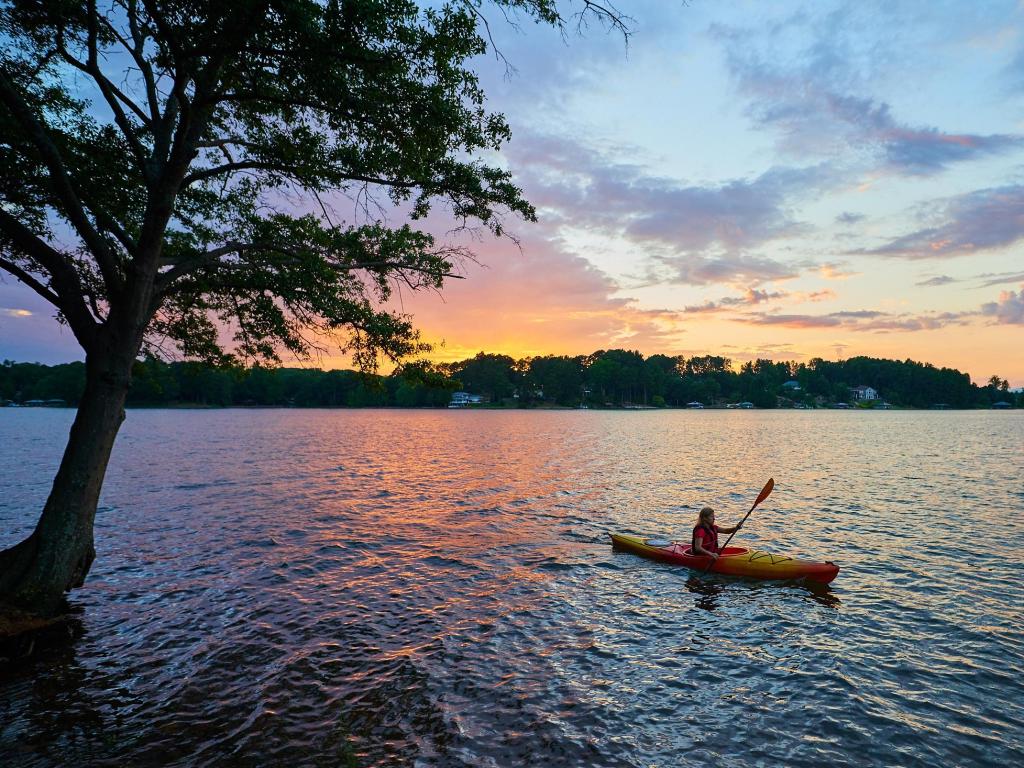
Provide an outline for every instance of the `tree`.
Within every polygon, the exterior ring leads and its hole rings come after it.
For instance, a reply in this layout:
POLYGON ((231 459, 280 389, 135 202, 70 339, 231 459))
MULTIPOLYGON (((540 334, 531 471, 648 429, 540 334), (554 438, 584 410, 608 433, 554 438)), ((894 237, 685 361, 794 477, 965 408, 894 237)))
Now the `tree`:
POLYGON ((585 372, 586 380, 593 392, 600 393, 600 403, 612 402, 616 405, 642 398, 642 382, 644 367, 644 360, 640 352, 618 349, 596 352, 588 358, 589 362, 585 372))
POLYGON ((180 388, 178 382, 169 366, 162 363, 155 357, 148 357, 141 361, 136 363, 133 370, 132 379, 132 384, 128 397, 128 402, 134 404, 147 404, 152 405, 169 403, 177 399, 180 394, 180 388))
POLYGON ((644 361, 644 365, 642 378, 644 391, 650 396, 653 404, 662 407, 666 404, 665 396, 669 390, 672 379, 678 376, 678 367, 681 361, 679 357, 671 357, 661 354, 656 354, 649 357, 644 361))
POLYGON ((505 398, 511 396, 515 390, 518 376, 515 370, 515 360, 507 355, 480 352, 474 357, 456 364, 452 370, 453 376, 461 381, 463 387, 468 391, 488 396, 492 402, 498 404, 505 398))
POLYGON ((529 362, 527 378, 530 386, 543 392, 543 398, 564 405, 574 405, 581 400, 583 378, 582 365, 578 359, 562 356, 533 357, 529 362))
MULTIPOLYGON (((361 367, 373 370, 381 354, 396 359, 422 348, 409 317, 380 308, 397 283, 413 288, 440 288, 460 255, 413 225, 443 201, 457 220, 502 234, 504 214, 534 219, 534 211, 506 172, 477 159, 480 152, 497 150, 510 136, 504 118, 485 111, 482 90, 466 61, 487 51, 479 0, 422 9, 413 1, 299 0, 169 0, 6 0, 0 11, 0 266, 53 305, 85 351, 86 382, 68 444, 38 524, 29 538, 0 554, 0 601, 39 613, 56 611, 66 590, 81 585, 94 559, 93 519, 108 460, 119 428, 134 363, 140 354, 172 347, 187 359, 277 361, 279 348, 302 356, 321 343, 316 333, 345 333, 344 344, 361 367), (361 205, 363 214, 357 222, 337 221, 323 195, 339 189, 361 205), (377 200, 404 207, 412 222, 390 227, 377 200), (222 328, 234 329, 230 353, 220 341, 222 328)), ((492 0, 495 5, 558 26, 566 24, 552 0, 492 0)), ((621 17, 585 0, 576 8, 621 28, 621 17)))
POLYGON ((419 360, 409 362, 397 367, 389 378, 389 389, 394 392, 394 404, 404 407, 415 406, 445 406, 450 402, 451 394, 456 388, 456 382, 446 376, 441 368, 427 361, 419 360))

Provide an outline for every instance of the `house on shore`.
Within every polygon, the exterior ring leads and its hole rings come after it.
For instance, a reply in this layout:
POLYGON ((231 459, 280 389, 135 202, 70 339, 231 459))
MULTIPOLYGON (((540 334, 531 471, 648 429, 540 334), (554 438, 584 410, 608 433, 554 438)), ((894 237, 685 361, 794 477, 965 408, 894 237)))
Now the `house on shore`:
POLYGON ((477 405, 483 403, 483 396, 462 391, 452 393, 450 402, 448 408, 463 408, 472 405, 477 405))
POLYGON ((869 386, 864 385, 860 385, 850 390, 852 398, 857 401, 865 401, 876 400, 879 398, 878 391, 869 386))

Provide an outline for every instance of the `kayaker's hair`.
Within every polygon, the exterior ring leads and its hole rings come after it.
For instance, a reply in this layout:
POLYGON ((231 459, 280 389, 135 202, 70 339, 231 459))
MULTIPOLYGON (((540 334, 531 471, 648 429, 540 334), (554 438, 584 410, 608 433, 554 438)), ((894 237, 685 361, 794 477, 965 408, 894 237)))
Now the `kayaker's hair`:
POLYGON ((705 507, 700 510, 699 519, 702 521, 706 520, 710 515, 714 513, 713 508, 709 507, 705 507))

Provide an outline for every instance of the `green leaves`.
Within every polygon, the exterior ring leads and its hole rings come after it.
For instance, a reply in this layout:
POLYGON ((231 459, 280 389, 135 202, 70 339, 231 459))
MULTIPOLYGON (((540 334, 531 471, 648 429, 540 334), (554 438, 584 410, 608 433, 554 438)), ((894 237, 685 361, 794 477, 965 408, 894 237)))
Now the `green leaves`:
POLYGON ((184 266, 184 274, 170 282, 157 318, 160 333, 181 345, 190 335, 199 334, 208 344, 204 352, 194 346, 190 354, 214 360, 220 353, 210 344, 210 317, 218 317, 225 325, 234 327, 234 346, 240 357, 275 361, 280 347, 302 356, 316 348, 312 336, 329 337, 343 330, 348 334, 341 342, 366 368, 374 368, 378 353, 395 360, 423 349, 408 317, 381 310, 398 280, 412 290, 430 287, 439 288, 453 266, 453 253, 434 248, 434 237, 406 226, 391 229, 378 223, 357 227, 329 227, 313 216, 292 217, 278 214, 263 218, 253 218, 240 231, 244 239, 204 254, 183 249, 169 272, 184 266))

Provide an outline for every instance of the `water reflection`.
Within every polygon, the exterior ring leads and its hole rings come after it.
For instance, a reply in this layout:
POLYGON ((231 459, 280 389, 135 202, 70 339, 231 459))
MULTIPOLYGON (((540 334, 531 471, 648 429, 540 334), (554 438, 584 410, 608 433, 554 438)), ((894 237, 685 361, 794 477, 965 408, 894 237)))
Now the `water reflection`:
POLYGON ((719 580, 694 575, 689 577, 685 583, 687 589, 698 597, 694 604, 698 608, 709 611, 714 611, 717 606, 717 598, 727 589, 719 580))
POLYGON ((842 601, 830 586, 801 580, 781 582, 762 582, 744 578, 694 574, 689 576, 685 583, 686 589, 697 597, 694 606, 703 610, 713 611, 718 607, 719 597, 727 592, 732 596, 739 598, 743 589, 754 590, 769 589, 790 590, 807 597, 819 604, 832 608, 838 608, 842 601))
POLYGON ((838 608, 841 603, 839 596, 833 590, 831 585, 826 585, 810 582, 806 582, 799 585, 801 589, 805 590, 816 603, 832 608, 838 608))

